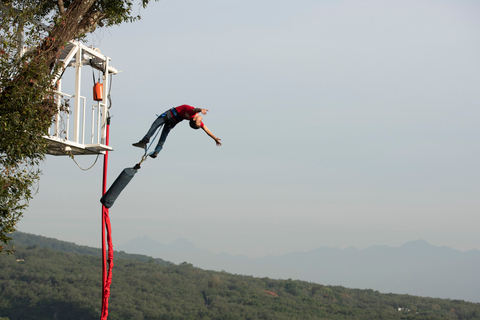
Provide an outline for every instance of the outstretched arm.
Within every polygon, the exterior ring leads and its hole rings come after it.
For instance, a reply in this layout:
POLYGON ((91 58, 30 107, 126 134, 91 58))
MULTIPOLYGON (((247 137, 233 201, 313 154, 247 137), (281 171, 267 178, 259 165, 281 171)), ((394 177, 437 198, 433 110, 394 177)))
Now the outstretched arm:
POLYGON ((215 140, 217 146, 221 146, 222 145, 220 141, 222 140, 214 136, 212 132, 204 125, 202 128, 207 134, 208 135, 214 140, 215 140))
POLYGON ((199 112, 203 114, 204 115, 206 115, 208 111, 207 109, 195 108, 193 110, 194 113, 199 113, 199 112))

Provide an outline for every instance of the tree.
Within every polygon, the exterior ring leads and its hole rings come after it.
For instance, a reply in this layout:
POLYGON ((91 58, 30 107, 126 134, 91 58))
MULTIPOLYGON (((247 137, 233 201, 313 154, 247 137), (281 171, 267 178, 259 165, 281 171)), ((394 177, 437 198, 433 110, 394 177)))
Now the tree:
MULTIPOLYGON (((47 132, 53 117, 57 111, 51 91, 54 87, 53 80, 58 71, 59 66, 57 62, 62 49, 70 39, 80 39, 86 34, 94 31, 98 28, 115 26, 125 22, 133 22, 141 17, 132 14, 133 3, 129 0, 15 0, 13 1, 0 1, 0 253, 11 253, 13 249, 4 247, 12 239, 7 235, 16 230, 16 225, 34 194, 35 187, 38 182, 40 173, 38 166, 45 156, 46 144, 42 138, 47 132), (31 48, 25 51, 24 47, 31 48)), ((145 8, 151 0, 140 0, 139 4, 145 8)))

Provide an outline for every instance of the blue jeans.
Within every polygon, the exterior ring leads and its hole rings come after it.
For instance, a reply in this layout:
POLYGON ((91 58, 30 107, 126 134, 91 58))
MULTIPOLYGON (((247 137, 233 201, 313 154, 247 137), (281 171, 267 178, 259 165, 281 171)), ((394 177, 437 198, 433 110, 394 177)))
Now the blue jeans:
POLYGON ((154 135, 158 128, 159 128, 163 125, 164 126, 159 140, 155 149, 156 152, 160 152, 162 149, 166 139, 171 129, 175 128, 175 124, 168 123, 167 118, 167 111, 159 116, 157 118, 152 124, 150 128, 145 136, 142 140, 146 141, 148 142, 153 135, 154 135))

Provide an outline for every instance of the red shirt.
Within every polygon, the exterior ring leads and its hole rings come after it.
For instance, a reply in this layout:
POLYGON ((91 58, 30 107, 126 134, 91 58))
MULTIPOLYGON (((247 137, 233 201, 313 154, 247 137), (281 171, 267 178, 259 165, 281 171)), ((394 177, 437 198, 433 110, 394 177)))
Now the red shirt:
MULTIPOLYGON (((195 108, 189 105, 182 105, 175 108, 177 112, 180 117, 186 120, 190 120, 198 113, 193 111, 195 108)), ((201 122, 200 127, 202 127, 203 129, 204 125, 203 122, 201 122)))

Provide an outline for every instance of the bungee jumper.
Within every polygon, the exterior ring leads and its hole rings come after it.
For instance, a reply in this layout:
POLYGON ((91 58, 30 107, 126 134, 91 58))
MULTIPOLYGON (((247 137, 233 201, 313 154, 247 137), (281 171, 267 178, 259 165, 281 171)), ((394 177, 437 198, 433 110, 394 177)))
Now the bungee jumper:
POLYGON ((221 139, 217 138, 202 122, 203 118, 199 113, 206 115, 208 111, 207 109, 195 108, 189 105, 182 105, 168 110, 161 114, 152 124, 146 135, 138 142, 132 144, 133 146, 145 149, 151 138, 162 125, 164 126, 155 150, 148 156, 155 158, 162 149, 169 132, 180 122, 184 120, 189 120, 189 124, 192 129, 197 129, 202 128, 205 132, 208 135, 215 141, 217 146, 221 146, 221 139))
POLYGON ((168 110, 159 116, 157 118, 152 124, 146 135, 138 142, 133 144, 133 146, 145 149, 145 153, 140 162, 131 168, 125 168, 106 192, 105 192, 100 201, 107 209, 113 206, 115 201, 123 190, 130 182, 140 168, 141 163, 146 160, 147 156, 155 158, 162 149, 166 139, 171 129, 175 128, 175 125, 184 120, 189 120, 190 127, 194 129, 202 128, 216 143, 217 146, 221 146, 221 139, 217 138, 202 122, 203 118, 199 113, 204 115, 209 111, 206 109, 195 108, 188 105, 182 105, 168 110), (164 126, 155 150, 151 154, 147 154, 148 150, 147 145, 150 141, 150 138, 155 134, 154 141, 155 139, 157 130, 163 125, 164 126))

